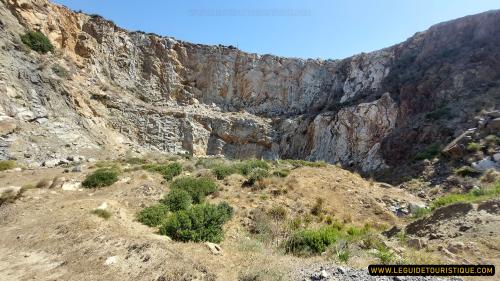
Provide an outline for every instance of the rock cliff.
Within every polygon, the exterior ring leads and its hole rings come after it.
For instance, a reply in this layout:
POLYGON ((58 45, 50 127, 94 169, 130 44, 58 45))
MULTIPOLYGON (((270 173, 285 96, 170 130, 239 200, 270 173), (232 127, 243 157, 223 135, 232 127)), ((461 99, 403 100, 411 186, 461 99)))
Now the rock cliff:
POLYGON ((86 154, 99 156, 124 154, 128 151, 150 151, 204 155, 221 155, 238 158, 298 158, 338 163, 367 173, 405 165, 413 160, 416 153, 434 143, 444 144, 465 131, 478 111, 498 108, 500 101, 500 11, 492 11, 436 25, 402 43, 385 49, 340 60, 308 60, 247 53, 230 46, 207 46, 141 32, 130 32, 99 16, 78 13, 44 0, 1 0, 0 5, 0 133, 0 154, 2 158, 15 158, 30 163, 77 154, 86 154), (28 30, 41 30, 57 48, 53 53, 41 54, 27 50, 18 37, 28 30))

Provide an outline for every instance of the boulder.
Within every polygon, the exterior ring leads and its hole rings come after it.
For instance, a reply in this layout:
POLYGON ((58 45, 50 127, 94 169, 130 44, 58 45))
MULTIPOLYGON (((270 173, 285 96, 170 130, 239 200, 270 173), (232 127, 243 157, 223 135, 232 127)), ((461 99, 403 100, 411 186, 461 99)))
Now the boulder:
POLYGON ((51 160, 47 160, 43 162, 42 166, 49 168, 53 168, 59 165, 60 165, 61 161, 61 159, 49 159, 51 160))
POLYGON ((81 182, 71 181, 67 182, 64 182, 61 187, 63 189, 61 190, 70 191, 75 191, 81 188, 81 182))
POLYGON ((223 253, 222 248, 217 244, 209 242, 207 242, 204 244, 208 247, 212 254, 217 255, 222 255, 223 253))
POLYGON ((418 250, 423 248, 427 245, 426 244, 423 240, 424 239, 418 238, 412 238, 407 241, 407 245, 410 247, 418 250))
POLYGON ((479 171, 485 171, 491 169, 500 169, 500 163, 493 161, 492 160, 488 158, 485 158, 481 160, 473 163, 472 163, 471 167, 479 171))
POLYGON ((465 248, 465 246, 463 242, 455 241, 456 242, 452 242, 448 245, 447 250, 452 253, 455 254, 462 252, 465 248))
POLYGON ((7 116, 0 116, 0 136, 3 136, 12 133, 17 127, 16 121, 14 118, 7 116))

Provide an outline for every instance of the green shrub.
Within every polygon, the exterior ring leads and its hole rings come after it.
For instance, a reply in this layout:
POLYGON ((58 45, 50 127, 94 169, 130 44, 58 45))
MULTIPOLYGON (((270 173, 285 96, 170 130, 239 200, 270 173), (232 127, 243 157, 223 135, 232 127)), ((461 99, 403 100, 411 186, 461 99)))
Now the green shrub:
POLYGON ((188 242, 186 241, 201 242, 207 241, 217 243, 223 240, 223 224, 230 219, 233 214, 232 208, 227 204, 211 205, 213 204, 201 204, 193 206, 187 210, 182 210, 172 214, 160 228, 160 234, 167 235, 173 239, 179 241, 188 242))
POLYGON ((187 191, 179 189, 172 189, 165 197, 161 202, 167 206, 168 206, 169 210, 173 212, 175 212, 181 210, 186 210, 191 206, 192 200, 191 196, 187 191))
POLYGON ((16 167, 16 162, 11 160, 0 160, 0 171, 2 171, 12 169, 16 167))
POLYGON ((254 168, 249 174, 247 179, 245 183, 249 185, 252 185, 261 180, 269 176, 269 174, 267 170, 262 168, 254 168))
POLYGON ((455 174, 463 177, 469 176, 470 177, 474 177, 480 175, 480 172, 476 171, 476 170, 469 166, 464 166, 462 167, 454 170, 454 172, 455 174))
POLYGON ((467 144, 467 150, 472 152, 476 152, 482 149, 482 146, 478 143, 472 142, 467 144))
POLYGON ((197 204, 203 202, 205 197, 210 194, 215 192, 217 190, 217 186, 215 182, 209 178, 205 178, 183 177, 173 181, 171 185, 171 189, 179 189, 184 190, 190 194, 193 200, 193 203, 197 204))
POLYGON ((82 186, 86 188, 98 188, 107 186, 111 185, 117 181, 119 173, 117 169, 102 168, 95 171, 91 174, 87 176, 85 180, 82 182, 82 186))
POLYGON ((96 210, 92 210, 91 213, 96 215, 102 218, 107 220, 108 219, 110 218, 112 214, 108 211, 103 209, 94 209, 96 210))
POLYGON ((286 169, 281 169, 283 170, 278 170, 273 172, 274 177, 275 176, 284 178, 288 176, 290 172, 290 170, 286 169))
POLYGON ((336 242, 342 235, 338 229, 333 227, 328 226, 315 230, 301 230, 295 233, 285 242, 284 246, 286 253, 291 253, 295 255, 306 255, 319 254, 325 251, 327 247, 336 242))
POLYGON ((424 150, 423 150, 417 153, 415 157, 415 160, 420 160, 431 159, 439 155, 441 150, 441 145, 436 143, 428 145, 424 150))
POLYGON ((153 227, 155 227, 161 225, 165 220, 169 211, 169 209, 166 205, 162 204, 157 204, 152 206, 151 206, 144 209, 140 211, 137 215, 137 220, 143 224, 153 227))
POLYGON ((149 164, 143 165, 143 169, 153 172, 156 172, 161 174, 165 180, 169 181, 173 179, 174 177, 179 175, 182 171, 182 165, 176 162, 167 165, 163 164, 149 164))
POLYGON ((54 50, 54 46, 53 46, 48 38, 42 33, 38 31, 30 31, 20 36, 21 37, 21 41, 31 49, 37 52, 42 53, 46 53, 50 51, 50 52, 54 50))
POLYGON ((226 177, 230 175, 238 172, 235 166, 231 165, 221 164, 217 164, 212 167, 212 171, 218 180, 222 180, 226 177))

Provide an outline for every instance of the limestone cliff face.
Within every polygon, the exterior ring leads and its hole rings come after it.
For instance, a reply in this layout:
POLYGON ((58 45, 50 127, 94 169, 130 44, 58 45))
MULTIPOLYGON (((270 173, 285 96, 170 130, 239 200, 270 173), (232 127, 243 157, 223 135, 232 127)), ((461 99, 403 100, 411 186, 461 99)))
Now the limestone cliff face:
POLYGON ((84 151, 101 150, 120 154, 128 150, 153 150, 176 153, 193 153, 197 155, 224 155, 230 157, 300 158, 336 162, 368 172, 407 162, 417 150, 434 141, 445 141, 465 129, 469 119, 478 108, 497 107, 500 84, 500 35, 500 12, 490 12, 438 25, 425 32, 417 34, 403 43, 386 49, 341 60, 307 60, 246 53, 233 47, 200 45, 140 32, 129 32, 100 17, 76 13, 43 0, 1 0, 0 8, 2 23, 0 27, 2 50, 0 67, 3 114, 18 127, 2 137, 4 157, 24 157, 20 152, 31 146, 34 159, 84 151), (39 29, 49 37, 56 47, 56 53, 44 55, 23 51, 18 35, 29 29, 39 29), (429 119, 425 117, 434 111, 445 112, 446 118, 429 119), (53 143, 58 143, 63 148, 53 149, 53 143), (66 69, 63 76, 55 70, 66 69))

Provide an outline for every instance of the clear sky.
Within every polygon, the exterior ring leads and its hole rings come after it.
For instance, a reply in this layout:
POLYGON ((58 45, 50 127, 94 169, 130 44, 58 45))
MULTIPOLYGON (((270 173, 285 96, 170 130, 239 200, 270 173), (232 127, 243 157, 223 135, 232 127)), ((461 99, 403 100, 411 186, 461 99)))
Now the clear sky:
POLYGON ((226 0, 180 0, 176 1, 160 0, 155 1, 139 0, 54 0, 73 9, 101 15, 113 21, 118 25, 130 30, 141 30, 196 43, 234 45, 244 51, 292 57, 334 59, 342 58, 362 52, 368 52, 396 44, 436 23, 493 9, 500 9, 500 0, 314 0, 254 0, 250 1, 226 0))

